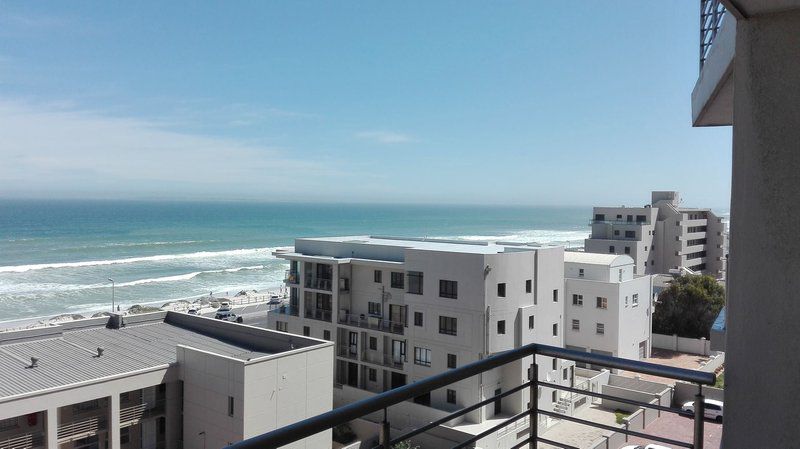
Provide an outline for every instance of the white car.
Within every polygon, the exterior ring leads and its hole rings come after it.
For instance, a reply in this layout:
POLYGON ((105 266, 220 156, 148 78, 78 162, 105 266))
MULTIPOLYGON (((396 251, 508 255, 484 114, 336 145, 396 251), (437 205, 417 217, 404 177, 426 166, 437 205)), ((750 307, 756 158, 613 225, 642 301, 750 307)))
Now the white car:
POLYGON ((243 322, 243 318, 227 310, 228 311, 218 311, 215 316, 215 319, 219 319, 221 320, 234 322, 241 323, 243 322))
MULTIPOLYGON (((711 399, 706 399, 704 402, 704 414, 705 418, 722 421, 723 415, 724 405, 722 401, 715 400, 711 399)), ((681 409, 687 412, 694 413, 694 401, 684 403, 681 409)))
POLYGON ((231 311, 231 307, 230 303, 226 302, 222 302, 218 310, 218 312, 229 312, 231 311))
POLYGON ((670 449, 669 447, 655 444, 649 444, 645 445, 633 445, 625 446, 619 449, 670 449))

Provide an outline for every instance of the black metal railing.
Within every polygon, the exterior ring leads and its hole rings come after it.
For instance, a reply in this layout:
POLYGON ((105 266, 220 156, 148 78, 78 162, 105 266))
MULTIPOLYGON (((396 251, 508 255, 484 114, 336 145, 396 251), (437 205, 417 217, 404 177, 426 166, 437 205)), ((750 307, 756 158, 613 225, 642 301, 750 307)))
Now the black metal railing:
POLYGON ((493 403, 501 398, 529 388, 529 408, 456 445, 454 449, 468 447, 486 436, 526 418, 530 428, 526 438, 511 448, 516 449, 527 445, 531 449, 541 442, 564 448, 572 447, 539 436, 537 423, 539 414, 637 437, 691 449, 703 449, 703 426, 704 406, 703 385, 713 385, 716 379, 715 374, 572 350, 534 343, 489 357, 368 398, 243 441, 230 446, 235 449, 263 449, 280 447, 372 413, 383 411, 380 436, 380 448, 386 449, 477 409, 493 403), (679 409, 572 388, 538 380, 538 367, 534 359, 529 371, 529 380, 512 389, 457 411, 421 427, 392 438, 388 418, 388 408, 392 406, 525 357, 538 355, 552 357, 593 365, 602 366, 689 382, 698 385, 694 414, 684 412, 679 409), (570 416, 538 409, 537 389, 542 386, 600 398, 607 398, 642 407, 694 417, 694 437, 691 443, 602 424, 570 416))
POLYGON ((306 308, 304 316, 307 318, 313 319, 321 321, 332 322, 332 311, 330 310, 311 308, 306 308))
POLYGON ((700 69, 702 68, 721 25, 725 14, 725 7, 720 0, 701 0, 700 23, 700 53, 699 57, 700 69))
POLYGON ((400 322, 396 322, 377 317, 363 315, 340 313, 338 323, 363 328, 382 331, 401 335, 404 334, 404 323, 400 322))

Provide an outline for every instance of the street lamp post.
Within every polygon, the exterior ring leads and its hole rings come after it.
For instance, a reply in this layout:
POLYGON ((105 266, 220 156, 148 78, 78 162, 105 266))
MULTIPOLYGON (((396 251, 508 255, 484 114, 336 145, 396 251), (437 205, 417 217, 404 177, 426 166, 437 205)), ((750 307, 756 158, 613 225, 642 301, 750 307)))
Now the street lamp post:
POLYGON ((108 279, 112 284, 112 308, 111 312, 114 313, 115 309, 115 284, 113 279, 112 278, 108 278, 108 279))

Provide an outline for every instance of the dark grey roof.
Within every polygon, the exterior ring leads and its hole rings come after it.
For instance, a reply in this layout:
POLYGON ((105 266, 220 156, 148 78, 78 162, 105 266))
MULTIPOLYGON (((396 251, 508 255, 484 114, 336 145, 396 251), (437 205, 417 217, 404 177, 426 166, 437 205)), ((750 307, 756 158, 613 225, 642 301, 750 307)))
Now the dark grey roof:
POLYGON ((25 341, 0 344, 0 399, 36 391, 49 389, 126 373, 176 363, 176 346, 180 344, 222 355, 246 360, 271 354, 240 343, 234 343, 206 334, 159 320, 114 329, 98 326, 72 330, 66 330, 62 333, 25 341), (37 367, 29 368, 31 356, 39 358, 37 367), (96 357, 96 350, 99 346, 105 349, 102 356, 96 357))

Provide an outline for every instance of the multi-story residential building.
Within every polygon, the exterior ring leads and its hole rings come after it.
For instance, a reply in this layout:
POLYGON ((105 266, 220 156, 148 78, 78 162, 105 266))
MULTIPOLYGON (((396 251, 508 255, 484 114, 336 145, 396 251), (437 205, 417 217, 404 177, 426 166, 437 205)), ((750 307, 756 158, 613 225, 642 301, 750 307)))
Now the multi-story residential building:
MULTIPOLYGON (((336 350, 334 399, 336 406, 360 399, 372 393, 383 392, 533 341, 559 346, 564 344, 563 314, 564 306, 563 248, 497 243, 359 236, 348 237, 296 239, 294 251, 275 254, 291 262, 286 282, 290 289, 290 305, 269 314, 269 325, 278 330, 336 340, 336 350)), ((398 414, 393 423, 413 424, 432 421, 436 417, 511 388, 525 378, 531 362, 529 358, 506 369, 459 382, 446 389, 418 398, 404 410, 399 406, 390 412, 398 414)), ((467 433, 471 424, 482 423, 501 413, 519 413, 528 403, 526 391, 468 414, 459 429, 467 433)), ((540 356, 539 377, 569 383, 573 381, 573 363, 540 356)), ((546 388, 540 394, 540 407, 553 411, 561 397, 554 390, 546 388)))
POLYGON ((564 253, 565 263, 565 283, 566 305, 565 341, 566 348, 630 359, 642 359, 649 356, 651 347, 652 275, 634 276, 634 262, 631 256, 568 251, 564 253))
POLYGON ((585 241, 585 250, 589 252, 631 255, 635 262, 635 274, 669 273, 684 268, 696 273, 707 274, 720 278, 725 276, 726 262, 727 234, 724 221, 709 209, 687 208, 680 206, 681 200, 678 192, 670 191, 653 191, 651 204, 640 207, 597 207, 593 208, 592 233, 585 241))
MULTIPOLYGON (((86 449, 191 448, 221 447, 332 409, 332 376, 329 368, 333 359, 333 344, 323 341, 171 311, 133 316, 114 315, 110 317, 82 320, 49 327, 0 333, 0 448, 86 449)), ((303 440, 298 447, 331 448, 331 431, 303 440)))
MULTIPOLYGON (((571 297, 564 294, 564 248, 510 243, 358 236, 296 239, 294 250, 276 252, 277 256, 291 262, 286 281, 290 289, 290 304, 269 314, 268 325, 276 329, 336 341, 335 388, 334 397, 337 406, 410 383, 515 347, 535 342, 562 347, 570 330, 565 327, 565 306, 571 297)), ((587 277, 567 286, 586 295, 609 297, 610 306, 596 312, 607 324, 609 344, 583 347, 638 358, 638 344, 649 339, 639 329, 647 327, 647 316, 626 335, 616 327, 640 317, 637 310, 646 310, 650 303, 647 278, 633 279, 633 260, 620 258, 624 263, 608 263, 604 280, 595 266, 587 262, 587 277), (641 293, 642 307, 618 310, 615 300, 641 293), (635 340, 633 352, 613 347, 613 342, 626 343, 635 340), (625 272, 622 280, 609 278, 622 268, 625 272)), ((395 414, 392 423, 413 427, 512 388, 526 378, 530 359, 509 367, 451 385, 389 411, 395 414)), ((477 432, 496 415, 519 413, 527 406, 527 391, 471 412, 448 428, 450 432, 477 432)), ((538 356, 539 378, 570 385, 575 384, 574 363, 538 356)), ((563 410, 570 405, 554 390, 546 387, 539 394, 539 406, 544 410, 563 410)), ((502 446, 497 436, 493 436, 480 447, 502 446)), ((552 423, 542 415, 540 426, 546 427, 552 423)))

